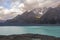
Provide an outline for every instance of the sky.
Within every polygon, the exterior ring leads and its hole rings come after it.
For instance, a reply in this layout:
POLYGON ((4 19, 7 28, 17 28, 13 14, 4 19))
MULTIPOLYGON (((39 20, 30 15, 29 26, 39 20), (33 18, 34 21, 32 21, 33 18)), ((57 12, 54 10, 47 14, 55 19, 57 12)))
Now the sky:
POLYGON ((0 20, 6 20, 11 19, 17 16, 18 15, 24 14, 22 13, 24 12, 35 8, 39 8, 40 6, 40 8, 47 7, 48 8, 49 7, 53 7, 53 8, 57 6, 59 3, 60 5, 60 0, 0 0, 0 20))

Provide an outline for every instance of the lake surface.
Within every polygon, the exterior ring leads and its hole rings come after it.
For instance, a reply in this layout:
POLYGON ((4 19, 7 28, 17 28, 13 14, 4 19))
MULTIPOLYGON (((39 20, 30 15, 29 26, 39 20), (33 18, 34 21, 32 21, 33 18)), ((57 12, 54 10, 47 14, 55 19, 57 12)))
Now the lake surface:
POLYGON ((0 27, 0 35, 5 35, 18 34, 24 34, 29 33, 38 34, 47 35, 51 36, 60 37, 60 27, 58 26, 2 26, 4 27, 0 27))

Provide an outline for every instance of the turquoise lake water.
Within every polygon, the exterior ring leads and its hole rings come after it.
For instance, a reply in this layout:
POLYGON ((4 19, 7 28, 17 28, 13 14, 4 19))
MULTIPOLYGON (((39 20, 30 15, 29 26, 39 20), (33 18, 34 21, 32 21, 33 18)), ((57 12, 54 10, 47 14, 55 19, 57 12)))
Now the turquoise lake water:
POLYGON ((29 33, 38 34, 47 35, 51 36, 60 37, 60 27, 58 26, 19 26, 21 27, 17 26, 8 26, 6 27, 5 25, 4 27, 0 27, 0 35, 5 35, 18 34, 24 34, 29 33))

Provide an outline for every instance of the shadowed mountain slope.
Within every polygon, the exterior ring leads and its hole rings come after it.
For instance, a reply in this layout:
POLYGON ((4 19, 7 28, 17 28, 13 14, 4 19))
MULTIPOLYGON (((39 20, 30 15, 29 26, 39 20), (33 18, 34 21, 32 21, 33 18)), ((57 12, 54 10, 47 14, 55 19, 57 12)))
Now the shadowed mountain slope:
MULTIPOLYGON (((39 12, 35 13, 34 12, 33 10, 29 12, 25 12, 21 15, 19 15, 14 18, 10 20, 7 20, 5 23, 18 24, 60 24, 60 7, 55 7, 57 8, 48 8, 47 12, 45 13, 43 14, 45 15, 40 16, 42 15, 37 13, 39 12)), ((38 10, 38 9, 37 8, 37 10, 38 10)))
POLYGON ((55 7, 57 8, 49 8, 49 10, 40 18, 40 22, 38 23, 43 24, 60 24, 60 7, 55 7))
POLYGON ((39 18, 36 17, 40 17, 41 14, 35 13, 34 14, 33 10, 29 12, 25 11, 27 12, 25 12, 21 15, 19 15, 14 18, 10 20, 7 20, 6 23, 14 23, 12 24, 16 23, 19 24, 17 23, 29 24, 34 24, 35 20, 39 18))

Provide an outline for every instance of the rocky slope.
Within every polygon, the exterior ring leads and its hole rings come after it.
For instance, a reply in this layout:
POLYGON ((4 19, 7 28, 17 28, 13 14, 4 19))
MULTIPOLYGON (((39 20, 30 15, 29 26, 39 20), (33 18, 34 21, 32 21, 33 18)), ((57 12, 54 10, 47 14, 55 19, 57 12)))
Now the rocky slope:
POLYGON ((36 34, 22 34, 18 35, 6 35, 8 36, 4 35, 0 35, 0 40, 60 40, 60 38, 55 37, 51 36, 44 35, 36 34))
MULTIPOLYGON (((12 24, 19 24, 17 25, 24 24, 60 24, 60 7, 57 7, 53 8, 48 8, 48 10, 42 15, 43 14, 38 14, 42 11, 40 9, 38 10, 39 9, 35 10, 35 9, 30 11, 30 12, 25 11, 27 12, 25 12, 21 15, 19 15, 14 18, 10 20, 8 20, 4 23, 7 25, 10 24, 14 25, 12 24)), ((45 10, 46 10, 46 9, 45 8, 45 10)), ((44 12, 44 11, 43 10, 43 12, 44 12)))
POLYGON ((36 10, 35 9, 29 12, 25 11, 27 12, 25 12, 21 15, 19 15, 14 18, 10 20, 7 20, 6 23, 14 23, 12 24, 16 23, 20 23, 23 24, 21 23, 26 24, 34 24, 34 21, 39 18, 36 17, 39 17, 40 19, 41 14, 38 13, 39 10, 40 11, 39 9, 38 11, 36 10), (35 12, 35 13, 34 14, 34 12, 35 12), (36 12, 36 11, 37 11, 37 12, 36 12))
POLYGON ((57 8, 49 8, 49 9, 40 19, 39 23, 42 24, 60 24, 60 7, 55 7, 57 8))

